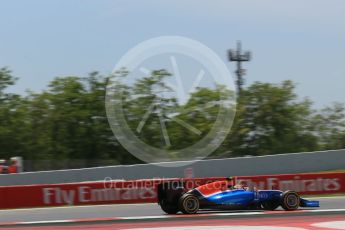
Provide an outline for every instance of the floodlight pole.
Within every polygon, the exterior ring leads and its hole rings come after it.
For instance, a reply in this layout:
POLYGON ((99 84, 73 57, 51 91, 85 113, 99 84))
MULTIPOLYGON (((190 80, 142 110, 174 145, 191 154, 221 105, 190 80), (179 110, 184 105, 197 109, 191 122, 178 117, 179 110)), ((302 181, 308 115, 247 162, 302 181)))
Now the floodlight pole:
POLYGON ((251 60, 251 52, 247 51, 243 53, 242 52, 241 47, 241 43, 239 40, 237 43, 237 50, 229 50, 228 55, 229 61, 233 61, 237 62, 237 69, 235 72, 237 76, 237 81, 236 81, 238 89, 238 93, 240 96, 242 89, 242 85, 243 87, 244 81, 243 77, 246 73, 246 69, 242 69, 242 62, 246 62, 251 60))

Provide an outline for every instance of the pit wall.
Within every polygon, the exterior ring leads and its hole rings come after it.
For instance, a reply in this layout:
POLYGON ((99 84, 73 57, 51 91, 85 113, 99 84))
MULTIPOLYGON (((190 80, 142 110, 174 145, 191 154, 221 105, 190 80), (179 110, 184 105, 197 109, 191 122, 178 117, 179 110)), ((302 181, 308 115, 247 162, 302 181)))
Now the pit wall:
MULTIPOLYGON (((85 182, 77 183, 55 184, 12 186, 0 186, 0 209, 19 208, 44 207, 71 205, 84 205, 117 204, 150 203, 157 202, 157 188, 158 184, 168 181, 178 182, 183 181, 188 190, 202 184, 226 179, 223 177, 212 177, 209 178, 171 179, 156 179, 142 180, 120 181, 112 181, 108 180, 97 182, 85 182)), ((308 174, 288 174, 255 176, 242 176, 234 177, 237 183, 244 182, 248 186, 253 186, 260 189, 294 190, 298 192, 302 195, 317 195, 338 194, 345 193, 345 173, 310 173, 308 174)))

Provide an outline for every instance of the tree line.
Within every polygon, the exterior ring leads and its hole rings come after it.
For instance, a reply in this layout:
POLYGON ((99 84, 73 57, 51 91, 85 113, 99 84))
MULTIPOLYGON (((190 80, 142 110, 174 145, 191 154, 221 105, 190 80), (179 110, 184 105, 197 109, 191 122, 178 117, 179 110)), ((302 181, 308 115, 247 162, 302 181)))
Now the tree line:
MULTIPOLYGON (((109 77, 93 72, 84 77, 74 76, 58 77, 51 81, 43 92, 29 92, 25 95, 10 93, 8 87, 15 84, 17 80, 8 68, 1 68, 0 73, 0 159, 8 159, 13 156, 21 156, 29 163, 28 168, 34 170, 105 165, 143 163, 128 153, 114 136, 108 122, 105 107, 105 96, 109 77)), ((237 99, 236 116, 231 130, 222 144, 209 158, 215 158, 250 155, 260 155, 345 148, 345 106, 341 103, 335 103, 319 110, 313 109, 310 99, 301 99, 296 95, 294 82, 284 81, 279 84, 256 82, 245 88, 237 99)), ((231 92, 225 92, 220 85, 210 88, 197 88, 190 96, 185 104, 180 105, 172 93, 157 99, 157 89, 171 90, 163 81, 171 76, 166 70, 155 70, 148 76, 137 81, 123 91, 127 96, 124 108, 126 120, 132 130, 142 141, 159 148, 181 149, 197 141, 211 129, 219 109, 219 99, 224 92, 231 96, 231 92), (151 115, 138 133, 138 128, 143 116, 154 100, 161 106, 153 110, 151 115), (166 128, 169 134, 169 146, 162 136, 159 120, 162 110, 166 118, 166 128), (196 129, 194 131, 183 126, 183 121, 196 129)))

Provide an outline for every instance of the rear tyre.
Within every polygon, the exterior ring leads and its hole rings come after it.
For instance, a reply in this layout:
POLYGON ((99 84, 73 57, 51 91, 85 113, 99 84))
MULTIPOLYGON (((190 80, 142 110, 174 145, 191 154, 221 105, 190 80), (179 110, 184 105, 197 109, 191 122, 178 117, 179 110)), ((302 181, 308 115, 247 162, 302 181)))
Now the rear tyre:
POLYGON ((280 206, 280 202, 278 201, 272 200, 274 201, 266 201, 262 203, 262 206, 264 210, 267 210, 272 211, 276 209, 280 206))
POLYGON ((300 204, 300 198, 298 194, 296 192, 292 191, 287 191, 282 194, 281 206, 284 207, 282 208, 288 211, 297 210, 299 208, 300 204))
POLYGON ((200 206, 199 199, 195 196, 191 194, 184 194, 179 200, 179 202, 178 206, 180 211, 185 214, 194 214, 198 211, 200 206))
POLYGON ((161 200, 160 203, 161 208, 165 213, 170 214, 177 214, 178 210, 178 206, 175 204, 176 205, 172 204, 171 204, 165 199, 161 200))

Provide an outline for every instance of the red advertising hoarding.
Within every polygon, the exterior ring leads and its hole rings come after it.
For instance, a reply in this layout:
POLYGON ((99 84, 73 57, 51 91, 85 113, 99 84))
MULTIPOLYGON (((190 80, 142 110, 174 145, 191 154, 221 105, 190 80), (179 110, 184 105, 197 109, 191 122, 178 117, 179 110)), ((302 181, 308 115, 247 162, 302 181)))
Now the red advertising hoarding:
MULTIPOLYGON (((78 183, 46 185, 8 186, 0 186, 0 208, 4 209, 9 208, 20 208, 71 205, 86 205, 109 204, 144 203, 148 203, 157 202, 157 185, 168 180, 156 179, 151 180, 113 181, 78 183)), ((303 195, 319 195, 328 194, 345 193, 345 173, 314 173, 312 174, 294 174, 276 175, 254 176, 243 176, 235 177, 237 183, 243 182, 258 189, 266 189, 293 190, 298 192, 303 195)), ((188 189, 210 182, 225 179, 224 178, 200 178, 178 179, 171 179, 168 181, 183 181, 185 185, 188 189)))
POLYGON ((293 190, 303 195, 315 195, 328 194, 345 193, 345 173, 310 173, 306 174, 294 174, 272 175, 259 176, 237 177, 238 183, 242 181, 249 186, 253 186, 259 189, 275 189, 284 191, 289 190, 293 190))

